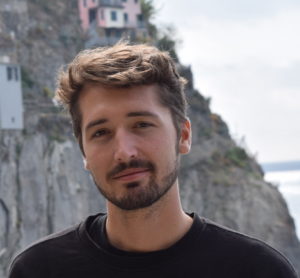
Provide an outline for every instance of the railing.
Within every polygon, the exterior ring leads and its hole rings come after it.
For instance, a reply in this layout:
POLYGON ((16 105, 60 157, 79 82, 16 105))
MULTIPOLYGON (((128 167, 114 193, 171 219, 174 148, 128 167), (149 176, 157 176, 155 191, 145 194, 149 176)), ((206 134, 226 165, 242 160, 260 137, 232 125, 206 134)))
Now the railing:
POLYGON ((117 7, 123 8, 123 2, 120 0, 100 0, 99 3, 100 8, 102 6, 117 7))

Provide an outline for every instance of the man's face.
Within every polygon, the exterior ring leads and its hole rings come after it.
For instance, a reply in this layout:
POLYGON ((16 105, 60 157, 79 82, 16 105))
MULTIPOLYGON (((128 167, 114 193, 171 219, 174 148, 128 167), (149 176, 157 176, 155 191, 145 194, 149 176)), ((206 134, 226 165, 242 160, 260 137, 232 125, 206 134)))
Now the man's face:
POLYGON ((79 99, 79 107, 82 114, 82 140, 86 163, 86 167, 91 173, 100 191, 109 202, 122 209, 129 210, 147 207, 159 200, 172 186, 177 181, 178 153, 187 153, 190 146, 190 125, 188 121, 182 126, 181 138, 178 138, 171 116, 170 110, 159 103, 157 92, 159 88, 154 85, 133 87, 124 89, 106 88, 96 85, 89 85, 84 88, 79 99))

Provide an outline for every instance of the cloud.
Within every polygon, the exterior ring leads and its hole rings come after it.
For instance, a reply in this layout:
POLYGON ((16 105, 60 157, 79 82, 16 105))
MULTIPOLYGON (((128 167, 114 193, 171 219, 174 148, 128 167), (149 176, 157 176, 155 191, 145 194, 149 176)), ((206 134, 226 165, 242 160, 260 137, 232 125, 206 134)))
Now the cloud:
POLYGON ((193 28, 182 25, 177 26, 180 36, 184 37, 183 47, 178 49, 183 59, 191 61, 197 59, 204 63, 210 64, 214 63, 218 64, 223 63, 229 64, 247 62, 246 60, 251 60, 258 63, 261 61, 274 65, 280 65, 284 66, 296 59, 300 60, 300 54, 299 50, 300 44, 300 38, 298 35, 300 23, 300 11, 292 11, 279 14, 275 16, 247 22, 231 22, 215 21, 205 17, 199 17, 193 24, 193 28))
POLYGON ((166 17, 167 18, 171 16, 176 17, 176 21, 180 23, 192 21, 199 18, 199 16, 204 16, 214 20, 231 21, 241 21, 275 15, 278 13, 300 8, 300 4, 298 0, 263 0, 265 1, 257 0, 248 0, 243 1, 237 0, 191 0, 187 1, 179 0, 180 1, 155 0, 154 2, 158 8, 160 18, 166 17))
POLYGON ((156 19, 160 21, 174 23, 183 41, 182 45, 178 50, 181 61, 186 64, 191 64, 194 74, 195 85, 204 95, 212 97, 212 109, 223 117, 236 137, 246 136, 246 140, 252 153, 258 152, 261 161, 300 159, 300 126, 298 122, 300 118, 300 39, 299 35, 300 17, 300 1, 285 1, 273 0, 260 1, 256 0, 250 1, 202 1, 195 1, 165 1, 165 11, 161 10, 162 17, 156 19))

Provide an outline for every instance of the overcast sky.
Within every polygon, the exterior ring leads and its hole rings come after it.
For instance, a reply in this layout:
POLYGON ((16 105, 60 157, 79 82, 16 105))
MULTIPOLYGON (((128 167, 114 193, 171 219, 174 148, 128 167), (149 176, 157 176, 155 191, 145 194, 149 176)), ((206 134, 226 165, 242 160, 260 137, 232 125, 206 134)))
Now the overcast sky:
POLYGON ((159 11, 154 21, 160 25, 171 23, 175 26, 182 43, 178 49, 179 56, 183 64, 191 65, 194 75, 195 86, 204 96, 212 98, 211 107, 213 112, 220 114, 229 126, 232 136, 239 141, 243 136, 251 154, 257 154, 258 162, 267 162, 293 160, 300 160, 300 0, 294 0, 225 0, 153 0, 159 11))

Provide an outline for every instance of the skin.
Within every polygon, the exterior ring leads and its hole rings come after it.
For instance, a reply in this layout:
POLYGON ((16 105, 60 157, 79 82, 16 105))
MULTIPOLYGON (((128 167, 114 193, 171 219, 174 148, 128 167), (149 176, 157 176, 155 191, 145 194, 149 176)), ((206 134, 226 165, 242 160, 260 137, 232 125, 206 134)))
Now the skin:
POLYGON ((168 179, 176 169, 180 155, 188 153, 191 145, 191 126, 188 120, 182 124, 180 138, 177 137, 170 110, 159 103, 157 94, 158 86, 154 85, 140 86, 129 88, 106 88, 95 84, 85 86, 79 98, 79 107, 82 114, 82 139, 85 156, 85 166, 91 173, 99 189, 107 197, 107 215, 106 230, 108 239, 113 246, 126 251, 145 252, 160 250, 169 247, 181 238, 189 229, 193 220, 183 212, 179 197, 178 178, 168 179), (140 201, 141 196, 149 196, 152 187, 156 187, 158 198, 150 204, 124 209, 114 202, 129 199, 131 204, 134 201, 140 201), (121 164, 128 166, 134 160, 149 162, 154 168, 145 164, 124 169, 117 167, 121 164))

